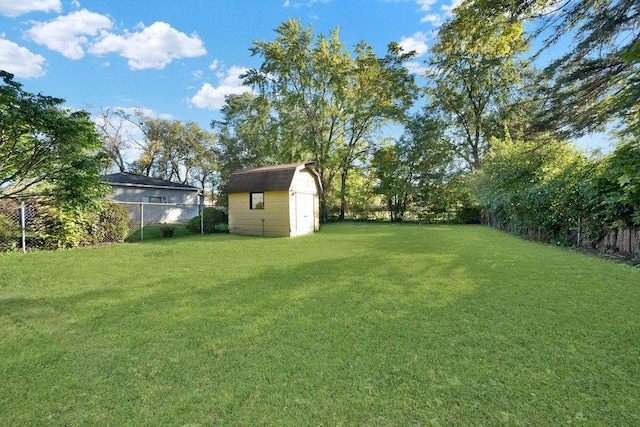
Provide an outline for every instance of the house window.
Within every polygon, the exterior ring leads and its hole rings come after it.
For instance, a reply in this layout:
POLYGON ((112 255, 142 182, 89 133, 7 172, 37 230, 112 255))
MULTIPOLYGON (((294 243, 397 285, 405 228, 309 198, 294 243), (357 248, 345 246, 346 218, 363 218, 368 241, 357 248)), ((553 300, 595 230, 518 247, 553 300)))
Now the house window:
POLYGON ((258 193, 250 193, 250 209, 264 209, 264 195, 263 191, 258 193))
POLYGON ((146 203, 167 203, 167 198, 164 196, 146 196, 144 197, 143 198, 143 202, 146 203))

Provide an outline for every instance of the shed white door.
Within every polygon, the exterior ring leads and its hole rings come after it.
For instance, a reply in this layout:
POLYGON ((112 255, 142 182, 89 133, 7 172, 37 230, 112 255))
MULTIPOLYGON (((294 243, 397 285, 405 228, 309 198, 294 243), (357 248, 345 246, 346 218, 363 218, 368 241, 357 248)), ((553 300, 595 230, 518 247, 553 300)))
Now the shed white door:
POLYGON ((315 228, 314 207, 314 194, 300 193, 296 193, 296 215, 297 235, 313 233, 315 228))

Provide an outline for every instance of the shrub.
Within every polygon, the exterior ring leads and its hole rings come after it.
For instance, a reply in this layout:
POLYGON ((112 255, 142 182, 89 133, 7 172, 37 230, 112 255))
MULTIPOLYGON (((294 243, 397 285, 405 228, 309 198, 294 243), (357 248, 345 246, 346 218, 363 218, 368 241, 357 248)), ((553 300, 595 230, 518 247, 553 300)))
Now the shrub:
POLYGON ((36 238, 37 244, 44 249, 59 249, 90 245, 98 243, 104 243, 123 242, 129 233, 129 214, 125 206, 107 200, 99 205, 97 209, 89 210, 76 208, 66 209, 54 205, 40 206, 38 216, 34 219, 33 228, 36 238))
POLYGON ((49 206, 41 206, 38 217, 34 219, 33 227, 38 243, 45 249, 59 249, 75 247, 79 246, 89 240, 90 233, 95 232, 90 223, 83 212, 75 209, 69 210, 64 210, 56 206, 51 205, 49 206))
MULTIPOLYGON (((220 225, 228 223, 228 215, 224 211, 214 208, 205 208, 203 212, 204 216, 204 233, 210 233, 221 232, 220 225)), ((187 225, 188 230, 193 233, 200 233, 201 229, 201 216, 196 216, 189 221, 187 225)))
POLYGON ((457 218, 458 222, 465 224, 480 224, 482 219, 482 209, 480 206, 472 205, 465 205, 459 210, 457 218))
POLYGON ((162 238, 173 237, 175 230, 176 229, 172 226, 168 225, 164 225, 159 228, 160 236, 162 238))
POLYGON ((6 214, 0 213, 0 251, 6 251, 14 249, 16 246, 18 233, 20 229, 19 225, 6 214))
POLYGON ((98 215, 98 228, 100 239, 95 242, 123 242, 130 232, 129 225, 129 213, 124 205, 107 200, 103 205, 98 215))

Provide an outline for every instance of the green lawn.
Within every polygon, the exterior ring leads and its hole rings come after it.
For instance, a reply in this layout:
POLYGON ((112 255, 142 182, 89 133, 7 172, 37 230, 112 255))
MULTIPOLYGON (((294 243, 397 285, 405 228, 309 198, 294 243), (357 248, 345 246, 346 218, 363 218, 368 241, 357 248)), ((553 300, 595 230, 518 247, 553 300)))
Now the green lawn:
POLYGON ((146 240, 151 240, 161 238, 161 228, 170 228, 174 230, 173 237, 183 237, 192 234, 187 229, 185 223, 176 223, 178 224, 147 225, 143 228, 142 233, 139 227, 134 227, 132 232, 126 239, 127 242, 138 242, 146 240))
POLYGON ((326 426, 509 425, 640 425, 640 270, 597 258, 529 242, 480 226, 438 226, 329 224, 316 235, 287 239, 264 239, 221 234, 161 239, 102 248, 0 256, 0 425, 150 425, 326 426))

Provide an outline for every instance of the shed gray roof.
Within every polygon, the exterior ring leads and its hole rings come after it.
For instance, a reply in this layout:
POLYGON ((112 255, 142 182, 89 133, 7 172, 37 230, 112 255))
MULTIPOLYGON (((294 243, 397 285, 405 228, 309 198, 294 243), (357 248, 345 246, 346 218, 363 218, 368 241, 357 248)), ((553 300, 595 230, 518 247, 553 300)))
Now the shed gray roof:
POLYGON ((151 177, 129 173, 123 172, 115 173, 102 176, 102 179, 106 182, 110 184, 128 186, 146 187, 179 189, 196 191, 199 190, 197 187, 151 177))
POLYGON ((234 172, 230 177, 226 187, 227 193, 252 192, 279 191, 284 191, 289 190, 296 171, 301 169, 308 168, 317 176, 317 173, 313 169, 314 163, 295 163, 290 164, 252 168, 234 172))

